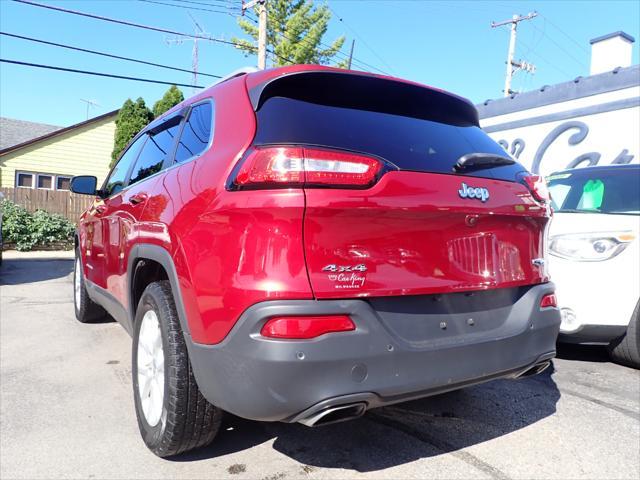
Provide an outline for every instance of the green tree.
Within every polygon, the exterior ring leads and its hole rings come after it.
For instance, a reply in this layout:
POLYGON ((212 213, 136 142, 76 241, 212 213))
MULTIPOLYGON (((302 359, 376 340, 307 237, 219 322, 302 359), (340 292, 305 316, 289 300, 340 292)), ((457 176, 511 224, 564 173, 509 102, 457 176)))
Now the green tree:
MULTIPOLYGON (((268 0, 267 17, 267 49, 276 52, 272 61, 274 66, 281 66, 291 64, 330 64, 345 42, 345 36, 338 37, 327 49, 321 45, 322 39, 326 32, 331 15, 329 8, 326 4, 315 8, 312 0, 268 0)), ((239 18, 238 23, 242 30, 247 34, 252 37, 253 41, 234 37, 232 41, 238 44, 238 48, 249 54, 255 54, 258 35, 258 27, 244 18, 239 18)), ((346 60, 338 61, 335 65, 342 68, 346 68, 346 60)))
POLYGON ((172 85, 165 93, 162 98, 155 103, 153 107, 153 114, 155 118, 159 117, 159 116, 184 100, 184 96, 181 90, 176 87, 178 86, 172 85))
POLYGON ((155 117, 152 112, 146 105, 142 98, 138 98, 134 103, 131 99, 127 99, 120 110, 116 119, 116 128, 114 138, 114 148, 112 152, 112 159, 110 167, 114 165, 119 156, 132 138, 155 117))

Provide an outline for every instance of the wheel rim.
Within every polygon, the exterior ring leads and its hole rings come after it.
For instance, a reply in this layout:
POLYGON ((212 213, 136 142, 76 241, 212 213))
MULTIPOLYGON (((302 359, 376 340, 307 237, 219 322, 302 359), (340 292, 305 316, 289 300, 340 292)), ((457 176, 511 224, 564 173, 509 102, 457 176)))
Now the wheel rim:
POLYGON ((148 424, 153 427, 160 421, 163 408, 164 390, 164 358, 160 326, 157 315, 152 309, 144 313, 138 338, 137 361, 137 370, 138 388, 141 405, 144 416, 148 424))
POLYGON ((81 284, 81 263, 79 258, 76 259, 74 275, 74 299, 77 310, 80 308, 81 284))

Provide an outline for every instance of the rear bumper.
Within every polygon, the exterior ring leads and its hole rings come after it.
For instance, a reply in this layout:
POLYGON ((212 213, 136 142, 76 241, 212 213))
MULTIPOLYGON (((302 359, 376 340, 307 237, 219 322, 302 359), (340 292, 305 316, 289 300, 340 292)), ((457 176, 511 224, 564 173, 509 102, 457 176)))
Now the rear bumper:
POLYGON ((480 311, 456 308, 453 313, 434 312, 425 306, 426 315, 403 311, 394 313, 376 311, 367 300, 287 301, 270 301, 257 304, 247 310, 224 341, 213 346, 190 343, 189 352, 197 382, 205 398, 220 408, 245 418, 267 421, 298 421, 304 416, 333 405, 362 401, 369 408, 431 395, 496 378, 514 378, 553 356, 560 323, 559 311, 554 308, 539 309, 542 295, 555 291, 552 283, 532 286, 511 305, 480 311), (319 315, 323 314, 349 314, 356 325, 356 331, 331 334, 307 341, 266 339, 258 334, 267 318, 283 315, 319 315), (421 339, 409 342, 408 337, 421 339), (446 320, 446 328, 439 327, 446 320), (407 329, 416 333, 411 337, 407 329))

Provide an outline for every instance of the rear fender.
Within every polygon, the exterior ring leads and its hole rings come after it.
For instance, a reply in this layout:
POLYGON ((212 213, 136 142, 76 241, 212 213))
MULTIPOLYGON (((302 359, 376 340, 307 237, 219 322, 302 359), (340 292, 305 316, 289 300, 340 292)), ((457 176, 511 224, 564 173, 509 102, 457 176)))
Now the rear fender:
POLYGON ((178 273, 176 269, 174 261, 170 253, 162 247, 151 244, 136 244, 131 249, 129 256, 127 274, 128 309, 129 319, 132 326, 134 323, 136 305, 133 304, 133 284, 135 272, 135 266, 137 261, 145 259, 155 261, 163 267, 166 273, 171 286, 172 293, 180 323, 187 345, 190 346, 190 329, 188 321, 182 293, 180 286, 178 273))

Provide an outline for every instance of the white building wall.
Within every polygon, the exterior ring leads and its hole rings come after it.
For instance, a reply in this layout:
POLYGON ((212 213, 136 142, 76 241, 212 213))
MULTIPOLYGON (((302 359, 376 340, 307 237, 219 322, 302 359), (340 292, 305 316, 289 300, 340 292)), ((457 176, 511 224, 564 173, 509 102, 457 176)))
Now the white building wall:
POLYGON ((560 169, 592 165, 603 165, 615 163, 638 163, 640 159, 640 69, 636 66, 628 68, 624 85, 616 85, 618 78, 610 72, 604 76, 592 77, 581 90, 570 82, 549 88, 551 98, 559 97, 556 102, 545 102, 545 92, 533 92, 522 95, 523 99, 506 99, 479 106, 482 127, 511 154, 532 171, 546 175, 560 169), (528 108, 518 109, 519 103, 528 108), (636 84, 629 86, 629 79, 636 84))

